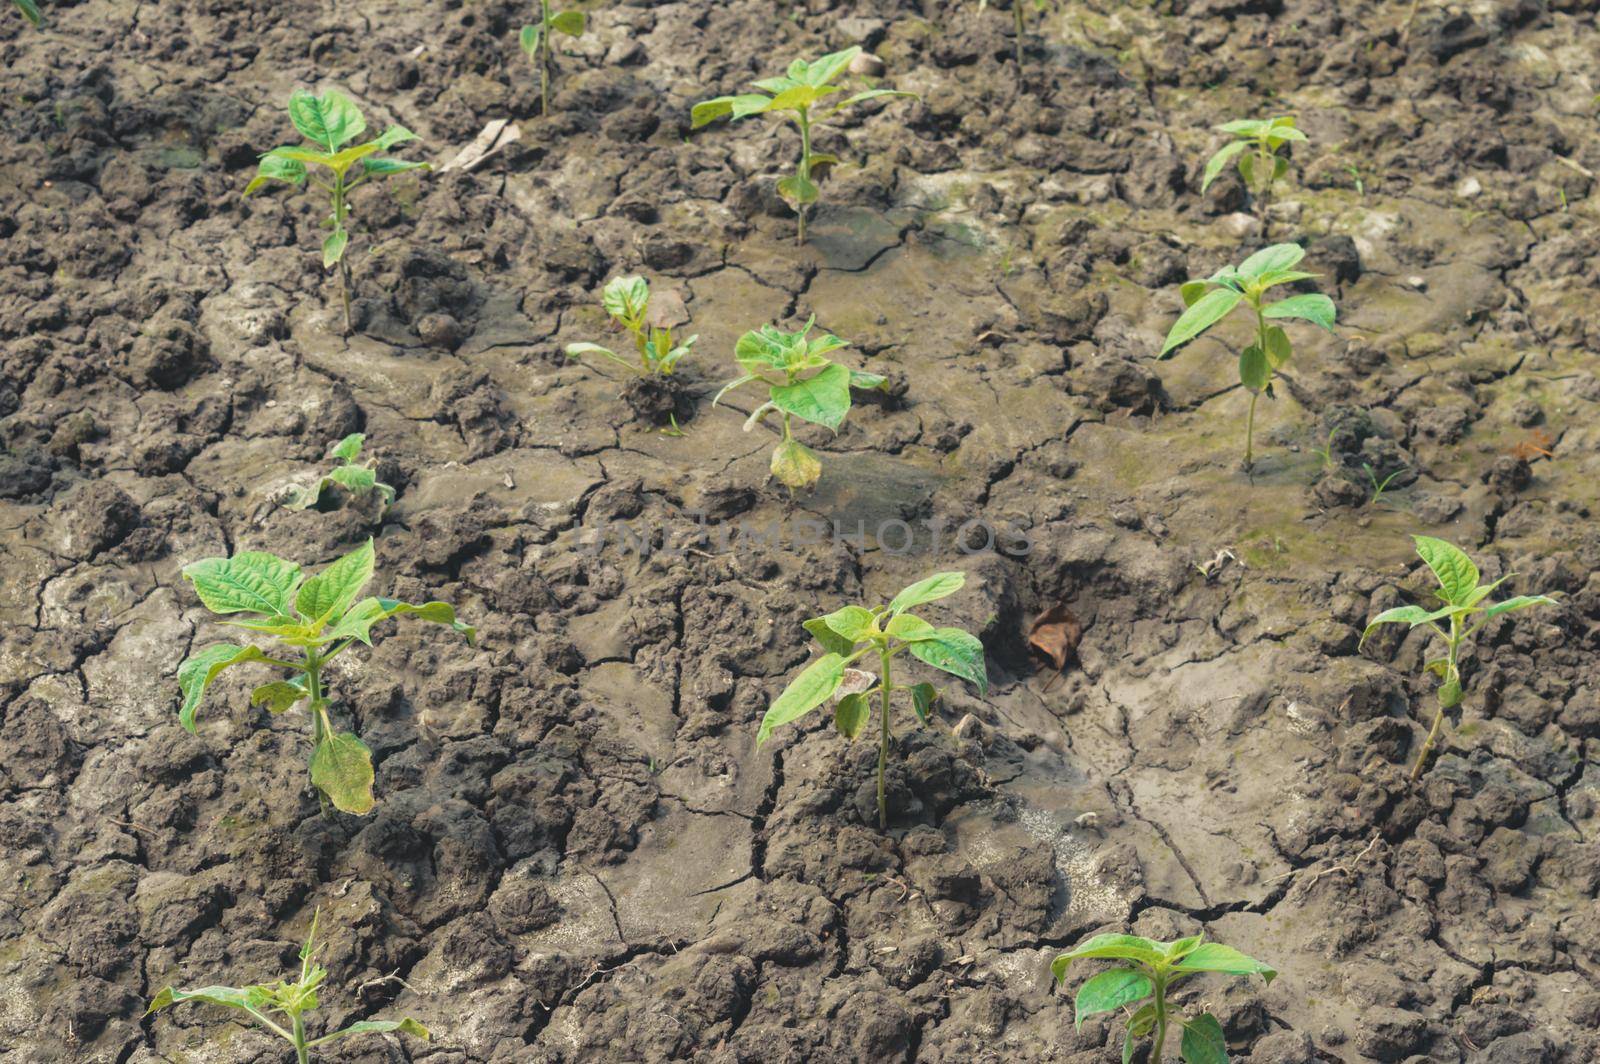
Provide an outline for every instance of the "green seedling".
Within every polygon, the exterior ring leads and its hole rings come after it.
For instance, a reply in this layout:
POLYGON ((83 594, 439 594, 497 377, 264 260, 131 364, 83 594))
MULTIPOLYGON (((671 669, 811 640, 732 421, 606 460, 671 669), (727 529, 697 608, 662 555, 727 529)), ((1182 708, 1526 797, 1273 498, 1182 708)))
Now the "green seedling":
POLYGON ((305 1014, 319 1007, 319 992, 328 974, 327 970, 315 962, 318 916, 314 915, 307 941, 300 952, 301 970, 295 981, 243 987, 207 986, 192 991, 167 986, 150 1002, 146 1016, 173 1005, 188 1002, 203 1002, 243 1012, 264 1029, 282 1038, 293 1046, 298 1064, 309 1064, 312 1049, 352 1036, 401 1032, 428 1041, 430 1032, 419 1022, 409 1017, 398 1020, 364 1020, 316 1038, 309 1038, 305 1027, 305 1014))
MULTIPOLYGON (((1015 52, 1015 60, 1020 73, 1023 63, 1024 40, 1026 31, 1024 10, 1025 0, 1012 0, 1011 5, 1014 18, 1015 52)), ((1048 0, 1032 0, 1036 12, 1043 12, 1048 7, 1048 0)), ((986 10, 990 0, 979 0, 978 9, 980 13, 986 10)))
POLYGON ((1227 1048, 1221 1023, 1209 1011, 1188 1019, 1172 1007, 1168 999, 1171 989, 1184 979, 1197 974, 1261 975, 1268 984, 1278 975, 1273 968, 1223 944, 1205 942, 1203 934, 1167 943, 1127 934, 1099 934, 1054 960, 1050 968, 1055 981, 1062 984, 1073 960, 1102 959, 1125 962, 1089 978, 1079 989, 1074 1002, 1075 1024, 1080 1030, 1086 1017, 1138 1005, 1127 1017, 1122 1064, 1132 1060, 1136 1039, 1154 1038, 1147 1064, 1161 1064, 1168 1031, 1175 1022, 1182 1029, 1180 1055, 1185 1064, 1228 1064, 1227 1048))
POLYGON ((305 510, 317 504, 325 490, 336 484, 355 496, 362 496, 373 491, 379 491, 384 508, 394 501, 396 493, 393 487, 377 480, 374 461, 358 462, 366 436, 362 433, 352 433, 333 446, 330 457, 341 462, 310 487, 296 489, 285 504, 288 509, 305 510))
POLYGON ((417 605, 377 597, 357 598, 374 573, 375 554, 372 539, 306 580, 300 566, 265 552, 243 552, 228 558, 205 559, 185 567, 181 574, 192 582, 199 599, 211 612, 222 615, 243 614, 246 618, 223 623, 276 639, 285 649, 270 654, 253 645, 210 644, 178 667, 177 678, 183 697, 178 719, 186 730, 195 733, 195 716, 208 685, 225 669, 252 661, 288 670, 289 677, 255 687, 250 702, 278 715, 303 702, 313 722, 310 780, 336 809, 361 816, 372 809, 374 772, 369 748, 353 733, 334 730, 323 675, 328 663, 356 642, 371 646, 371 629, 377 623, 403 613, 449 626, 472 643, 476 630, 457 620, 453 606, 438 601, 417 605))
POLYGON ((572 10, 553 12, 549 0, 539 0, 540 22, 523 26, 520 33, 520 44, 523 50, 539 69, 541 116, 549 115, 549 83, 551 64, 551 40, 553 34, 560 33, 573 38, 581 37, 586 30, 586 17, 584 13, 572 10))
POLYGON ((749 432, 768 415, 776 412, 782 416, 782 437, 771 459, 771 475, 792 491, 814 484, 821 476, 821 462, 815 453, 792 437, 792 420, 796 418, 838 431, 850 409, 852 388, 888 390, 888 382, 883 376, 847 368, 828 359, 827 354, 848 346, 849 342, 827 333, 807 336, 814 324, 814 316, 799 332, 786 332, 771 324, 743 335, 736 344, 735 358, 745 373, 725 385, 713 400, 713 408, 730 390, 755 381, 768 386, 768 399, 753 411, 743 426, 749 432))
POLYGON ((333 90, 319 96, 299 89, 292 94, 287 108, 292 124, 312 146, 281 146, 261 155, 257 173, 244 192, 247 197, 272 180, 299 187, 308 180, 330 196, 331 212, 323 224, 331 231, 322 244, 324 269, 339 266, 346 336, 353 331, 351 316, 351 278, 346 252, 350 235, 346 224, 350 211, 349 194, 368 180, 429 167, 425 164, 377 154, 418 137, 402 126, 390 125, 378 138, 359 144, 344 146, 367 129, 363 114, 351 99, 333 90), (327 181, 307 171, 313 166, 326 173, 327 181))
POLYGON ((1297 244, 1276 244, 1255 253, 1237 267, 1225 267, 1206 280, 1192 280, 1181 286, 1181 295, 1187 309, 1172 326, 1158 357, 1169 358, 1179 347, 1199 337, 1243 302, 1254 315, 1256 330, 1254 341, 1241 352, 1238 365, 1240 381, 1251 395, 1247 425, 1247 439, 1244 466, 1248 471, 1253 461, 1253 429, 1256 404, 1262 393, 1272 397, 1273 375, 1291 360, 1292 345, 1283 327, 1269 322, 1276 319, 1301 319, 1332 332, 1337 312, 1331 298, 1319 293, 1296 294, 1270 303, 1264 300, 1271 288, 1316 276, 1293 268, 1306 254, 1297 244))
POLYGON ((642 377, 670 376, 681 359, 689 353, 698 336, 693 336, 675 344, 671 328, 649 325, 650 288, 643 277, 620 277, 612 280, 603 289, 602 304, 607 314, 633 337, 637 361, 625 359, 609 349, 593 343, 573 343, 566 347, 567 357, 576 359, 588 354, 596 354, 619 364, 642 377))
POLYGON ((1363 467, 1368 477, 1372 493, 1368 505, 1376 505, 1380 502, 1390 483, 1405 470, 1399 468, 1380 481, 1369 463, 1363 463, 1363 467))
POLYGON ((875 88, 856 93, 833 106, 813 112, 813 108, 830 95, 842 91, 842 87, 831 83, 863 51, 858 45, 813 61, 793 59, 785 76, 765 79, 752 83, 759 92, 711 99, 694 104, 691 112, 692 128, 697 129, 726 116, 735 120, 757 114, 768 113, 788 117, 799 129, 801 147, 798 171, 778 181, 778 192, 798 214, 798 242, 805 242, 806 208, 820 198, 813 168, 839 164, 836 156, 812 152, 813 125, 850 106, 877 98, 916 95, 908 92, 875 88))
POLYGON ((1289 159, 1278 152, 1289 142, 1308 142, 1307 135, 1295 127, 1295 119, 1289 115, 1265 120, 1240 120, 1227 123, 1214 128, 1237 138, 1225 145, 1210 158, 1205 167, 1202 183, 1203 194, 1231 160, 1237 159, 1237 167, 1248 189, 1262 201, 1269 195, 1273 184, 1288 173, 1289 159))
POLYGON ((928 724, 931 706, 938 693, 931 683, 895 684, 892 671, 892 658, 904 651, 927 664, 974 684, 983 695, 988 687, 983 646, 977 638, 957 627, 937 628, 907 611, 953 594, 964 586, 965 575, 958 572, 941 572, 906 587, 885 606, 868 608, 854 604, 803 623, 825 652, 803 670, 773 702, 761 721, 757 738, 758 749, 779 726, 793 722, 820 706, 848 683, 851 689, 838 700, 834 715, 835 727, 850 741, 858 737, 871 720, 873 695, 879 699, 880 744, 877 771, 877 799, 880 829, 887 828, 885 774, 891 733, 890 716, 891 693, 906 691, 919 722, 928 724), (879 668, 877 676, 851 667, 859 660, 876 656, 879 668))
POLYGON ((15 7, 30 23, 36 27, 41 26, 43 22, 43 15, 34 0, 13 0, 15 7))
POLYGON ((1381 624, 1406 623, 1410 629, 1425 624, 1445 642, 1445 655, 1426 661, 1423 667, 1439 680, 1438 705, 1429 732, 1409 775, 1414 782, 1419 776, 1440 732, 1446 711, 1460 704, 1464 697, 1459 665, 1460 647, 1494 617, 1538 605, 1556 605, 1555 600, 1543 595, 1519 595, 1498 602, 1486 603, 1487 596, 1514 573, 1482 586, 1479 569, 1458 547, 1437 538, 1415 535, 1416 551, 1431 571, 1441 588, 1435 594, 1442 605, 1433 611, 1413 604, 1383 611, 1368 624, 1361 638, 1362 645, 1381 624), (1448 620, 1448 631, 1439 622, 1448 620))

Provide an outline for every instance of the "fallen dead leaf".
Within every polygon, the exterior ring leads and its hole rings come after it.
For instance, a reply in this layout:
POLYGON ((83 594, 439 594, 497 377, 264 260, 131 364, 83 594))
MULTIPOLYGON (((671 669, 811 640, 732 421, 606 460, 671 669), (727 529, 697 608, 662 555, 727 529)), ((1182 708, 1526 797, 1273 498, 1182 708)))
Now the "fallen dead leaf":
POLYGON ((1083 633, 1083 625, 1064 604, 1057 604, 1038 617, 1029 628, 1027 639, 1030 647, 1044 656, 1060 673, 1070 661, 1076 661, 1076 652, 1083 633))

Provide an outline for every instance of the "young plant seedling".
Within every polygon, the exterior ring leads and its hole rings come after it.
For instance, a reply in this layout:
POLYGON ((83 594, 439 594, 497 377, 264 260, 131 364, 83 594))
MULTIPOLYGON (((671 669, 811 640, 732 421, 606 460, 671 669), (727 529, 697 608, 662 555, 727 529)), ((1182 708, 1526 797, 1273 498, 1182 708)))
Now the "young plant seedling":
POLYGON ((1214 127, 1219 131, 1235 137, 1208 160, 1203 174, 1202 189, 1203 194, 1231 160, 1237 159, 1237 167, 1249 191, 1264 203, 1276 181, 1288 173, 1289 159, 1278 152, 1289 142, 1308 142, 1307 135, 1295 127, 1295 119, 1290 115, 1264 120, 1238 120, 1214 127))
POLYGON ((1244 468, 1248 471, 1253 461, 1253 429, 1256 403, 1263 393, 1273 398, 1273 374, 1289 362, 1293 347, 1283 327, 1269 322, 1278 319, 1301 319, 1332 332, 1337 312, 1331 298, 1319 293, 1296 294, 1270 303, 1264 300, 1271 288, 1316 276, 1293 268, 1306 254, 1297 244, 1275 244, 1255 253, 1237 267, 1225 267, 1205 280, 1192 280, 1181 286, 1181 295, 1187 309, 1172 326, 1158 357, 1169 358, 1179 347, 1199 337, 1243 302, 1255 317, 1255 340, 1240 353, 1238 368, 1240 380, 1250 395, 1244 468))
POLYGON ((1467 555, 1456 546, 1437 538, 1415 535, 1416 550, 1441 587, 1435 594, 1442 605, 1433 611, 1413 604, 1383 611, 1368 624, 1361 638, 1362 645, 1381 624, 1406 623, 1410 629, 1425 624, 1446 643, 1444 656, 1428 660, 1423 667, 1440 681, 1437 708, 1429 732, 1409 775, 1413 782, 1419 777, 1441 729, 1445 712, 1463 701, 1463 687, 1459 667, 1460 647, 1494 617, 1538 605, 1556 605, 1555 600, 1543 595, 1520 595, 1489 604, 1486 599, 1499 584, 1510 578, 1511 573, 1487 585, 1480 585, 1480 571, 1467 555), (1448 630, 1441 626, 1441 621, 1448 621, 1448 630))
POLYGON ((322 245, 324 269, 339 266, 346 336, 353 331, 351 316, 351 278, 346 252, 350 235, 345 223, 350 213, 349 194, 366 181, 398 173, 429 168, 428 164, 377 155, 418 137, 399 125, 391 125, 377 138, 358 145, 344 146, 367 129, 365 119, 354 102, 342 94, 331 90, 320 97, 300 89, 292 94, 287 108, 292 124, 312 146, 281 146, 261 155, 257 173, 244 192, 247 197, 272 180, 299 187, 308 180, 329 195, 331 211, 324 225, 331 230, 322 245), (308 166, 326 172, 327 180, 309 174, 308 166))
POLYGON ((1392 472, 1380 481, 1372 467, 1369 463, 1363 463, 1363 468, 1367 475, 1371 489, 1371 496, 1369 500, 1369 505, 1376 506, 1381 500, 1387 490, 1390 483, 1404 471, 1403 467, 1392 472))
POLYGON ((847 739, 854 740, 871 721, 873 696, 879 701, 880 748, 878 754, 877 795, 880 829, 887 829, 885 774, 891 733, 890 714, 891 694, 906 691, 918 720, 926 725, 937 692, 931 683, 896 684, 892 672, 892 658, 904 651, 929 665, 973 683, 982 695, 988 691, 984 651, 979 639, 956 627, 937 628, 907 611, 960 591, 966 579, 960 572, 941 572, 917 582, 902 590, 888 605, 869 608, 855 604, 803 623, 825 652, 804 669, 771 705, 761 721, 757 739, 758 749, 777 727, 797 720, 835 695, 853 672, 860 688, 840 697, 834 713, 835 726, 847 739), (877 657, 878 676, 852 668, 859 659, 877 657))
MULTIPOLYGON (((1011 0, 1011 6, 1014 16, 1015 60, 1020 74, 1023 64, 1024 40, 1026 31, 1024 11, 1025 0, 1011 0)), ((1041 12, 1046 9, 1049 0, 1032 0, 1035 10, 1041 12)), ((978 9, 980 13, 986 10, 990 0, 979 0, 978 9)))
POLYGON ((325 490, 336 484, 354 496, 363 496, 372 491, 378 491, 384 508, 394 501, 396 493, 393 487, 377 480, 374 461, 358 462, 365 439, 364 433, 353 433, 340 440, 330 452, 330 457, 339 460, 339 464, 308 488, 296 489, 285 504, 288 509, 305 510, 317 504, 325 490))
POLYGON ((539 0, 540 22, 523 26, 520 33, 520 43, 523 50, 539 69, 541 116, 549 115, 549 80, 551 65, 551 39, 554 32, 575 38, 582 37, 586 27, 586 15, 578 11, 552 11, 550 0, 539 0))
POLYGON ((591 343, 574 343, 565 347, 569 358, 579 358, 587 354, 596 354, 615 362, 641 377, 670 376, 681 359, 689 353, 699 336, 695 335, 675 344, 671 328, 649 325, 650 288, 643 277, 618 277, 607 283, 602 294, 602 304, 607 314, 632 336, 636 351, 636 362, 625 359, 606 347, 591 343))
POLYGON ((816 454, 792 437, 792 420, 796 418, 821 425, 837 433, 851 406, 850 388, 887 390, 888 382, 884 376, 847 368, 826 358, 829 353, 848 346, 849 342, 827 333, 807 336, 814 324, 813 316, 799 332, 786 332, 770 324, 744 334, 736 344, 735 356, 744 374, 726 384, 713 400, 713 408, 730 391, 746 383, 759 382, 768 386, 768 399, 753 411, 743 426, 749 432, 768 415, 776 412, 782 415, 782 438, 771 458, 770 473, 792 492, 815 483, 821 476, 821 464, 816 454))
POLYGON ((798 242, 805 243, 806 208, 819 199, 819 190, 815 182, 814 167, 839 163, 836 156, 812 152, 813 123, 823 120, 852 105, 882 97, 915 96, 911 93, 877 88, 856 93, 836 105, 813 112, 813 108, 830 95, 842 91, 842 87, 831 83, 863 51, 858 45, 811 61, 796 59, 790 63, 785 76, 760 80, 752 84, 759 92, 711 99, 694 104, 691 112, 692 128, 696 130, 718 119, 731 116, 734 120, 757 114, 768 113, 789 117, 796 125, 802 138, 798 171, 778 181, 778 192, 798 214, 798 242))
POLYGON ((41 26, 43 22, 43 15, 34 0, 13 0, 15 7, 30 23, 36 27, 41 26))
POLYGON ((403 613, 449 626, 472 643, 476 630, 457 620, 453 606, 438 601, 417 605, 376 597, 356 598, 374 574, 375 552, 372 539, 308 579, 302 579, 301 566, 264 552, 248 552, 196 562, 183 569, 205 607, 219 615, 244 614, 246 619, 223 622, 274 639, 285 648, 268 653, 253 645, 211 644, 181 663, 176 674, 183 697, 178 719, 186 730, 195 733, 195 716, 208 685, 226 668, 255 661, 288 670, 290 676, 255 687, 250 701, 277 715, 303 702, 314 723, 309 771, 312 783, 339 810, 361 816, 372 809, 374 772, 369 748, 354 733, 335 731, 322 675, 329 662, 357 641, 371 647, 371 629, 377 623, 403 613))
POLYGON ((408 1017, 398 1020, 364 1020, 316 1038, 308 1038, 304 1016, 319 1006, 319 990, 328 975, 327 970, 315 962, 318 916, 314 915, 307 941, 300 952, 301 968, 297 980, 241 988, 209 986, 189 991, 170 986, 161 990, 148 1006, 146 1016, 172 1005, 188 1002, 203 1002, 243 1012, 264 1029, 282 1038, 293 1046, 298 1064, 309 1064, 312 1049, 352 1036, 396 1032, 428 1040, 430 1036, 426 1028, 416 1020, 408 1017))
POLYGON ((1229 1058, 1221 1023, 1207 1011, 1191 1019, 1174 1010, 1167 999, 1172 988, 1186 977, 1209 972, 1246 976, 1259 973, 1269 984, 1277 974, 1273 968, 1223 944, 1205 942, 1203 934, 1167 943, 1127 934, 1099 934, 1055 960, 1050 968, 1056 983, 1063 983, 1073 960, 1102 959, 1125 962, 1092 977, 1081 986, 1074 1001, 1075 1024, 1080 1030, 1086 1017, 1138 1004, 1125 1020, 1126 1032, 1122 1057, 1124 1064, 1132 1059, 1136 1039, 1153 1037, 1148 1064, 1161 1064, 1168 1031, 1174 1022, 1182 1028, 1180 1055, 1185 1064, 1227 1064, 1229 1058))

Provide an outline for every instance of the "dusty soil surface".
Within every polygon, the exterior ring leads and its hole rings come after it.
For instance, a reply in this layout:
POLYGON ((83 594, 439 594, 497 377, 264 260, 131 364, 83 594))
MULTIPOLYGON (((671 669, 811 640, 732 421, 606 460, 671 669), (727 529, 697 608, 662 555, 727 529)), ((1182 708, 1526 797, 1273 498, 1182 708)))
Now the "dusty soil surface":
POLYGON ((1319 0, 1072 1, 1031 26, 1025 83, 1011 63, 1010 12, 955 0, 632 2, 593 4, 593 31, 558 59, 554 118, 535 119, 536 81, 514 40, 527 3, 61 2, 44 32, 0 18, 0 347, 0 852, 0 1060, 226 1062, 280 1059, 265 1037, 199 1006, 140 1020, 159 986, 271 980, 288 964, 316 906, 328 931, 326 1021, 409 1012, 434 1030, 433 1043, 349 1042, 329 1059, 463 1061, 1111 1061, 1121 1032, 1101 1017, 1076 1031, 1047 961, 1095 929, 1212 935, 1278 966, 1277 982, 1198 980, 1183 1002, 1216 1011, 1240 1060, 1593 1062, 1600 1053, 1600 672, 1594 657, 1600 612, 1600 385, 1593 5, 1576 0, 1423 4, 1402 44, 1409 3, 1319 0), (319 564, 376 533, 382 594, 453 600, 481 629, 478 650, 425 625, 398 625, 334 676, 338 705, 379 757, 379 805, 368 817, 323 816, 305 778, 306 720, 249 709, 246 668, 214 687, 198 738, 178 727, 174 670, 191 646, 222 635, 177 574, 187 561, 251 547, 319 564), (876 830, 869 744, 847 745, 818 715, 756 752, 756 721, 809 651, 799 621, 942 568, 966 570, 968 589, 927 612, 982 635, 995 688, 986 699, 950 683, 934 729, 901 724, 890 777, 891 830, 876 830), (478 169, 398 179, 356 194, 357 336, 341 337, 337 291, 317 261, 319 209, 284 190, 240 201, 256 153, 291 138, 282 106, 295 86, 338 87, 424 138, 403 154, 446 163, 492 119, 515 119, 522 138, 478 169), (1239 472, 1244 407, 1231 347, 1208 339, 1166 364, 1152 360, 1179 305, 1176 287, 1275 239, 1301 241, 1342 313, 1337 337, 1297 333, 1298 357, 1260 418, 1254 476, 1239 472), (844 360, 890 376, 893 395, 859 404, 839 436, 805 435, 826 462, 819 490, 793 502, 763 482, 773 437, 708 404, 743 330, 809 317, 856 344, 844 360), (687 134, 690 103, 857 42, 921 102, 874 103, 829 125, 818 147, 842 155, 805 248, 773 189, 797 142, 754 121, 687 134), (1563 605, 1490 624, 1468 657, 1468 698, 1420 786, 1404 779, 1433 707, 1421 633, 1356 640, 1369 615, 1426 591, 1407 533, 1456 540, 1513 590, 1559 593, 1563 605), (618 377, 563 360, 564 343, 602 339, 597 290, 620 272, 645 272, 701 342, 685 366, 684 437, 636 420, 618 377), (1215 122, 1283 111, 1312 136, 1262 224, 1234 176, 1198 194, 1215 122), (315 476, 330 442, 359 429, 400 497, 383 518, 358 504, 292 513, 278 500, 315 476), (1078 657, 1059 682, 1025 648, 1029 621, 1062 603, 1085 625, 1078 657), (985 553, 947 530, 970 520, 1026 531, 985 553), (605 531, 622 520, 672 533, 640 556, 605 531), (838 521, 865 541, 808 543, 795 529, 838 521), (1401 474, 1373 506, 1365 468, 1401 474))

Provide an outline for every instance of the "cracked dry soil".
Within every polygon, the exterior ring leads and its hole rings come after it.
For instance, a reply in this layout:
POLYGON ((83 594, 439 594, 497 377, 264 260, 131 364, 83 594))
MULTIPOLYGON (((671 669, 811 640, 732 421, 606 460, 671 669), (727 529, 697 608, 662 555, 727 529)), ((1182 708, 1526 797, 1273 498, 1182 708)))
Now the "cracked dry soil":
POLYGON ((1278 981, 1196 980, 1182 1000, 1217 1012, 1237 1059, 1274 1064, 1378 1061, 1585 1064, 1600 1056, 1600 672, 1593 657, 1600 620, 1600 394, 1593 4, 1572 0, 1423 4, 1403 41, 1408 2, 1073 0, 1032 27, 1025 85, 1011 63, 1010 13, 954 0, 591 3, 593 31, 558 57, 554 117, 534 119, 536 82, 514 40, 526 3, 57 2, 42 33, 1 19, 0 558, 0 1060, 210 1063, 280 1059, 266 1037, 198 1006, 140 1020, 160 985, 276 979, 318 905, 328 934, 324 1022, 408 1012, 435 1031, 434 1042, 343 1042, 334 1061, 1112 1061, 1121 1031, 1101 1016, 1076 1031, 1047 961, 1095 929, 1211 935, 1277 965, 1278 981), (375 748, 380 803, 369 817, 323 816, 306 785, 304 720, 248 709, 246 669, 218 681, 194 738, 177 725, 174 671, 190 645, 219 635, 177 573, 187 561, 249 547, 323 563, 376 532, 381 594, 452 600, 480 628, 481 646, 402 624, 336 671, 337 708, 375 748), (756 721, 808 652, 799 621, 852 599, 883 596, 934 568, 963 568, 969 587, 928 613, 982 635, 995 688, 985 700, 949 684, 936 728, 901 727, 891 764, 891 831, 876 831, 870 747, 847 745, 818 715, 755 752, 756 721), (256 153, 285 139, 284 101, 295 86, 336 87, 423 137, 407 156, 447 161, 491 119, 518 119, 523 138, 480 167, 364 188, 356 203, 357 336, 339 336, 337 291, 319 268, 317 208, 284 191, 240 201, 256 153), (1259 423, 1254 477, 1237 471, 1245 399, 1216 340, 1154 363, 1183 281, 1273 240, 1298 240, 1342 314, 1337 337, 1308 336, 1259 423), (856 344, 844 360, 891 377, 892 395, 859 404, 839 436, 805 436, 826 462, 819 491, 792 503, 762 484, 772 437, 709 405, 743 330, 809 317, 856 344), (772 187, 796 142, 754 121, 686 136, 690 103, 852 42, 883 58, 888 83, 921 95, 841 116, 818 145, 843 156, 804 248, 772 187), (1421 634, 1356 639, 1369 615, 1426 591, 1406 533, 1455 540, 1516 590, 1560 593, 1561 607, 1501 618, 1467 655, 1468 699, 1420 786, 1404 778, 1432 710, 1421 634), (702 340, 685 366, 687 436, 669 439, 636 420, 615 378, 563 360, 564 343, 599 339, 598 287, 623 271, 646 273, 702 340), (1295 113, 1311 137, 1262 225, 1233 176, 1198 194, 1214 123, 1267 110, 1295 113), (923 531, 911 554, 875 542, 774 543, 729 530, 803 519, 852 527, 980 520, 1026 530, 1033 547, 967 554, 923 531), (347 432, 363 431, 398 504, 291 513, 275 501, 347 432), (1058 684, 1024 649, 1029 620, 1061 603, 1085 624, 1079 659, 1058 684), (693 550, 623 553, 600 529, 621 520, 675 530, 693 550), (1403 473, 1372 507, 1363 466, 1403 473))

